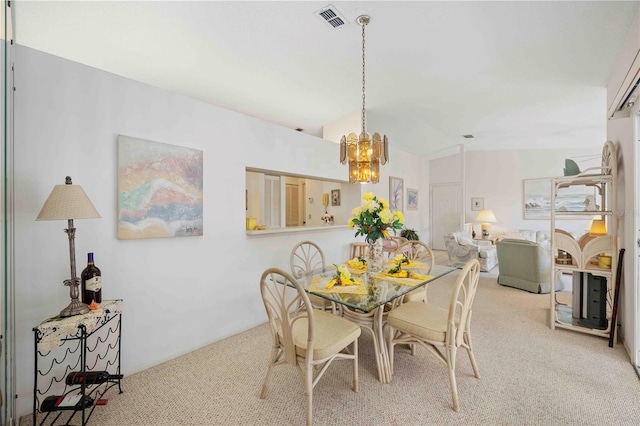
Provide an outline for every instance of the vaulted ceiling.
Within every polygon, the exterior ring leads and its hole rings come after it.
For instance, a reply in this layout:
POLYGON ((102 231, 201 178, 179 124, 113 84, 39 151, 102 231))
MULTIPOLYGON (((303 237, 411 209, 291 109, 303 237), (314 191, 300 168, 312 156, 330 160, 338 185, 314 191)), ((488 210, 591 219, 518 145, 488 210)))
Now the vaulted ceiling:
POLYGON ((372 20, 366 29, 366 97, 368 130, 387 134, 393 145, 422 156, 462 143, 470 149, 540 148, 590 146, 601 147, 604 136, 607 80, 639 7, 639 1, 539 1, 532 2, 384 1, 327 2, 309 1, 159 1, 18 1, 15 5, 15 23, 17 43, 285 126, 322 137, 322 126, 358 111, 361 105, 361 29, 355 18, 367 14, 372 20), (344 17, 345 24, 335 29, 316 14, 328 5, 344 17), (473 133, 474 139, 462 138, 473 133))

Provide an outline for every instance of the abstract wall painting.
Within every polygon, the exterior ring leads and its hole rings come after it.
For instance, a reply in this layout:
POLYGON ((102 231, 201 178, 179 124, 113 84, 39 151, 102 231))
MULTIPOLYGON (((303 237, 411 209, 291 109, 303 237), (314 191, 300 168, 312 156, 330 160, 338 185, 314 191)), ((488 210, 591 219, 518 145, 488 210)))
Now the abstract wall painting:
POLYGON ((117 239, 132 239, 155 238, 203 235, 203 151, 120 135, 118 139, 118 218, 117 239))

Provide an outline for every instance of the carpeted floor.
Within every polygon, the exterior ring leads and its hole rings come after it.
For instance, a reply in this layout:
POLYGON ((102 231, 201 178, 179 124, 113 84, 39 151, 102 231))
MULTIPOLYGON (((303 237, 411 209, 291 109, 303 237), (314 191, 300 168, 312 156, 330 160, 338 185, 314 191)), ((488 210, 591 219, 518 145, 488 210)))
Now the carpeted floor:
MULTIPOLYGON (((640 420, 640 383, 622 344, 609 348, 605 339, 565 330, 551 330, 548 325, 549 295, 536 295, 496 284, 497 268, 482 275, 473 313, 472 334, 476 357, 483 378, 475 379, 465 351, 458 353, 457 371, 460 413, 452 411, 447 369, 423 348, 414 357, 400 348, 396 353, 393 383, 383 385, 377 379, 371 336, 364 330, 360 340, 360 392, 355 394, 350 387, 350 364, 334 362, 314 390, 314 423, 319 425, 392 425, 443 424, 504 425, 565 425, 638 424, 640 420)), ((276 368, 267 398, 262 400, 258 397, 270 348, 269 328, 265 324, 173 360, 123 379, 123 395, 110 390, 108 404, 95 410, 89 424, 104 426, 151 425, 272 425, 305 424, 305 403, 301 379, 295 369, 285 366, 276 368)), ((447 304, 453 282, 457 276, 455 272, 429 286, 429 303, 447 304)), ((30 418, 24 417, 21 424, 30 425, 30 418)))

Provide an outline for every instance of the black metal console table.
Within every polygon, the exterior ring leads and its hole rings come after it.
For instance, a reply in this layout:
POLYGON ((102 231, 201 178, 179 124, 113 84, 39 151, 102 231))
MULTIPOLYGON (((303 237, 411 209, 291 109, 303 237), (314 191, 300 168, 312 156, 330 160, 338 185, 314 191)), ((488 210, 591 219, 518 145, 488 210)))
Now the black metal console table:
POLYGON ((72 373, 84 377, 86 372, 106 371, 115 376, 121 375, 121 326, 122 300, 103 301, 99 308, 88 313, 65 318, 55 317, 46 320, 34 328, 34 380, 33 425, 52 425, 61 424, 68 425, 76 415, 80 415, 83 426, 87 424, 96 406, 106 403, 102 398, 108 390, 114 386, 118 386, 119 393, 122 393, 120 377, 110 378, 102 383, 94 384, 82 379, 80 384, 67 384, 67 377, 72 373), (79 401, 71 405, 67 402, 59 403, 64 399, 73 396, 79 397, 79 401))

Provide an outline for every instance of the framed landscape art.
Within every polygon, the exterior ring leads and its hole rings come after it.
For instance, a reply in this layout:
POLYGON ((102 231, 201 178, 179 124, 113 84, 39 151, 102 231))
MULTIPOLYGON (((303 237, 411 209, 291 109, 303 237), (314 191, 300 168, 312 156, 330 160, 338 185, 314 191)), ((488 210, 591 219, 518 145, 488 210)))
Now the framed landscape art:
MULTIPOLYGON (((551 178, 543 178, 539 179, 527 179, 523 180, 523 203, 524 219, 550 219, 551 215, 551 178)), ((559 190, 556 199, 556 203, 555 207, 556 211, 572 212, 596 210, 597 194, 597 190, 593 187, 589 187, 582 185, 559 190)), ((565 219, 585 219, 585 216, 573 215, 564 215, 560 216, 556 215, 556 220, 565 219)))

